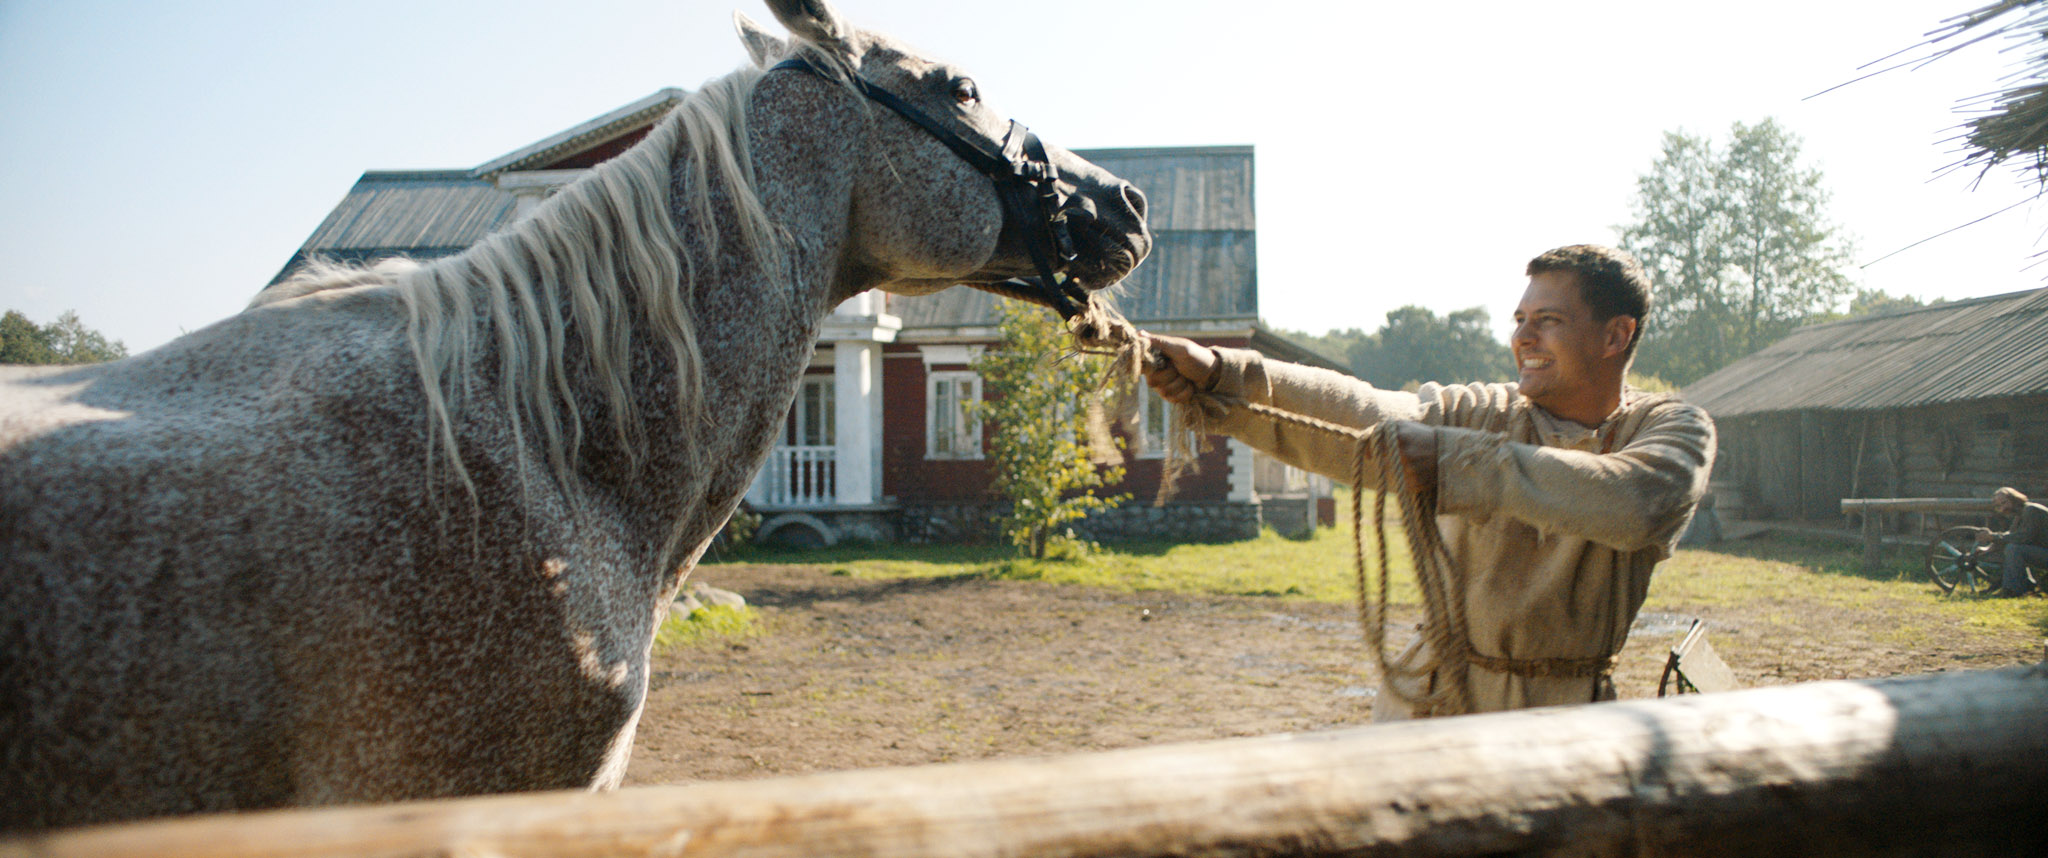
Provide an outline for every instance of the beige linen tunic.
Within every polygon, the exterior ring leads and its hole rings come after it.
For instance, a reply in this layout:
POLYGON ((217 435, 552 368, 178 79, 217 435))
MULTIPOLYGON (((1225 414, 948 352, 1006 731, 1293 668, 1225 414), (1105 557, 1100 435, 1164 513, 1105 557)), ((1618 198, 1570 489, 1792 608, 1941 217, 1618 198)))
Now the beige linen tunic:
MULTIPOLYGON (((1217 349, 1222 359, 1212 391, 1362 429, 1393 418, 1434 426, 1438 448, 1438 524, 1462 577, 1472 646, 1479 655, 1520 659, 1604 657, 1619 650, 1645 597, 1654 565, 1670 555, 1706 488, 1715 445, 1714 428, 1705 411, 1668 397, 1628 392, 1619 408, 1594 429, 1555 417, 1519 396, 1516 384, 1424 385, 1415 393, 1382 390, 1335 372, 1272 361, 1245 350, 1217 349)), ((1355 458, 1353 442, 1233 409, 1215 428, 1283 461, 1349 483, 1355 458)), ((1609 683, 1592 677, 1522 677, 1473 667, 1467 682, 1475 712, 1594 701, 1613 697, 1609 683)), ((1374 703, 1375 720, 1397 720, 1411 714, 1401 699, 1383 689, 1374 703)), ((1428 663, 1432 656, 1418 638, 1396 661, 1408 665, 1428 663)))

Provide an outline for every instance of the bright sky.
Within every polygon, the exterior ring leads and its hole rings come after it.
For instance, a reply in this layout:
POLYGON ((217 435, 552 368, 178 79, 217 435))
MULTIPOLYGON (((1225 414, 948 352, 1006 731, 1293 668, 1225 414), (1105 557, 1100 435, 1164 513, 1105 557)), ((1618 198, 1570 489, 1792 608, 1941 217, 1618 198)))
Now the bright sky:
MULTIPOLYGON (((1820 3, 1807 0, 1408 3, 1074 0, 971 4, 952 0, 838 0, 846 17, 967 67, 992 103, 1068 148, 1255 144, 1262 311, 1268 323, 1289 329, 1376 328, 1388 309, 1417 302, 1441 312, 1482 304, 1501 326, 1520 290, 1525 259, 1561 243, 1611 242, 1668 129, 1725 137, 1730 123, 1775 117, 1805 140, 1805 161, 1824 170, 1834 218, 1855 236, 1861 264, 2008 206, 2029 194, 2003 172, 1972 191, 1965 176, 1933 177, 1956 158, 1954 101, 1993 89, 2012 57, 1981 49, 1919 70, 1895 72, 1805 101, 1982 1, 1820 3)), ((290 256, 365 169, 471 167, 670 85, 692 87, 745 61, 728 19, 734 7, 773 25, 759 1, 354 0, 347 2, 0 0, 0 303, 45 324, 66 309, 139 351, 238 311, 290 256)), ((1967 297, 2040 287, 2048 266, 2023 271, 2048 224, 2048 212, 2027 206, 1850 273, 1864 286, 1926 297, 1967 297)))

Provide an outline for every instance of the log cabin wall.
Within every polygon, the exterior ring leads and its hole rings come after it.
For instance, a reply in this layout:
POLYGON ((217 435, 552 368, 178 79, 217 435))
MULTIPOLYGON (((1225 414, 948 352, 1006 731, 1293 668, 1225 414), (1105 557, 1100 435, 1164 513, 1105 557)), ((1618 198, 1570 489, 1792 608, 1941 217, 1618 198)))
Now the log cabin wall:
POLYGON ((1830 522, 1839 519, 1839 501, 1845 498, 1927 497, 1942 498, 1984 498, 2000 486, 2012 486, 2033 497, 2048 497, 2048 396, 1998 398, 1936 406, 1856 413, 1815 411, 1747 415, 1717 420, 1720 444, 1713 480, 1724 510, 1738 510, 1740 517, 1757 520, 1799 520, 1830 522))
POLYGON ((1713 479, 1717 505, 1724 517, 1839 522, 1839 501, 1845 498, 1984 498, 2000 486, 2010 485, 2032 496, 2048 496, 2048 289, 2037 289, 1811 325, 1684 388, 1684 397, 1712 414, 1720 430, 1720 452, 1713 479))

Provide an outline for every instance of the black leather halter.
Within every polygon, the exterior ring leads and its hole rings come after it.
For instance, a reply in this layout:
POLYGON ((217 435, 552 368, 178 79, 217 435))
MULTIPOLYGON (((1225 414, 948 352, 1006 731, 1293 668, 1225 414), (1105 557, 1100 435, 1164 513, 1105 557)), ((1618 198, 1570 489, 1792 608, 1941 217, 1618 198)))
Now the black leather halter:
MULTIPOLYGON (((922 128, 993 181, 1007 219, 1022 229, 1027 249, 1039 274, 1038 280, 1018 278, 991 285, 1000 291, 1042 301, 1068 319, 1078 314, 1088 295, 1077 283, 1056 276, 1077 258, 1065 211, 1069 196, 1059 189, 1059 175, 1038 137, 1013 119, 1001 144, 982 138, 964 136, 913 105, 855 74, 850 76, 851 84, 866 97, 887 107, 922 128)), ((793 69, 827 77, 805 59, 791 58, 774 65, 771 70, 793 69)))

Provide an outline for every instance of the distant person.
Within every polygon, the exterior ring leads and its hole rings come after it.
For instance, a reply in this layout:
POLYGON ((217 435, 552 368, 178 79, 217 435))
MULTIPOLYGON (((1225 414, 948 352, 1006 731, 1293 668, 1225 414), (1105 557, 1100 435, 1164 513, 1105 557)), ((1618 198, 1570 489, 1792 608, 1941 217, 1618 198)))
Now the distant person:
POLYGON ((2025 595, 2034 588, 2033 582, 2027 571, 2028 564, 2048 568, 2048 507, 2030 501, 2025 494, 2011 487, 2003 487, 1994 492, 1992 502, 1995 512, 2013 519, 2009 529, 2002 532, 1979 530, 1978 543, 1994 547, 2003 546, 2004 563, 2002 581, 1998 595, 2004 598, 2013 598, 2025 595))
MULTIPOLYGON (((1632 256, 1613 248, 1578 244, 1545 252, 1530 261, 1510 343, 1519 373, 1518 383, 1425 384, 1415 393, 1383 390, 1339 373, 1270 360, 1253 351, 1209 348, 1175 337, 1150 336, 1168 364, 1148 372, 1146 381, 1170 402, 1186 403, 1198 392, 1230 396, 1361 429, 1397 420, 1396 432, 1409 485, 1435 489, 1437 522, 1461 577, 1472 654, 1465 690, 1475 712, 1613 699, 1612 664, 1645 597, 1655 565, 1670 555, 1706 488, 1716 439, 1708 414, 1671 396, 1644 394, 1624 384, 1651 302, 1648 276, 1632 256)), ((1239 407, 1221 419, 1218 430, 1285 461, 1348 483, 1353 473, 1353 442, 1280 423, 1239 407)), ((1405 702, 1435 689, 1442 662, 1420 635, 1393 663, 1418 676, 1376 696, 1374 720, 1396 720, 1416 715, 1405 702)))

